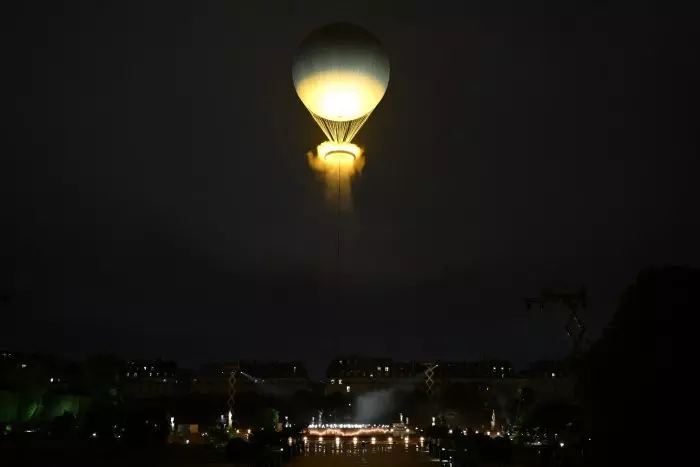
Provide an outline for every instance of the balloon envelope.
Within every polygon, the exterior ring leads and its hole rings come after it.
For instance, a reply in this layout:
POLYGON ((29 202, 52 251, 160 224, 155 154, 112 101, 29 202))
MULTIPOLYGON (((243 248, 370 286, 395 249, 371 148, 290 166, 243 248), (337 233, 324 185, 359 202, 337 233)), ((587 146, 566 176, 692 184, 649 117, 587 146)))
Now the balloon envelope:
POLYGON ((346 23, 335 23, 323 27, 311 33, 300 46, 292 71, 295 88, 299 97, 310 112, 323 119, 339 122, 345 122, 358 119, 370 113, 377 105, 384 95, 388 86, 390 73, 390 63, 377 38, 368 31, 358 26, 346 23))

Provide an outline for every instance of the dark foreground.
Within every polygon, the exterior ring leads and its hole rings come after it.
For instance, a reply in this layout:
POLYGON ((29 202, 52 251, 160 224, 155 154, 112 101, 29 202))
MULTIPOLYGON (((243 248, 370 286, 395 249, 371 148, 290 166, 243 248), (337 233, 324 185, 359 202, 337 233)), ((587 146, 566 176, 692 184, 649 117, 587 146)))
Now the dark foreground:
POLYGON ((44 442, 17 443, 0 445, 0 466, 11 466, 60 466, 81 467, 85 466, 126 467, 148 466, 171 467, 227 466, 246 467, 440 467, 488 467, 508 465, 513 466, 579 465, 575 463, 547 461, 543 458, 539 460, 538 450, 525 449, 527 455, 516 455, 506 461, 481 456, 477 457, 451 449, 443 449, 430 453, 427 448, 413 443, 356 443, 349 442, 338 444, 331 442, 320 443, 312 442, 304 445, 303 449, 270 447, 252 457, 236 457, 237 461, 232 462, 225 449, 207 445, 190 445, 176 444, 153 447, 106 445, 96 443, 44 442))
MULTIPOLYGON (((98 443, 44 443, 33 442, 0 446, 1 466, 69 466, 73 467, 92 466, 143 466, 182 467, 217 466, 242 466, 247 464, 230 462, 226 457, 225 451, 209 445, 168 445, 155 448, 149 447, 102 445, 98 443)), ((290 459, 282 453, 279 458, 272 462, 266 462, 261 467, 391 467, 416 467, 436 464, 415 444, 365 444, 344 443, 340 445, 332 443, 309 443, 302 452, 290 459)))
POLYGON ((330 444, 320 447, 311 445, 304 456, 295 459, 293 463, 295 467, 411 467, 438 465, 425 452, 419 451, 415 444, 407 445, 397 443, 396 445, 372 445, 364 447, 347 444, 342 446, 338 449, 330 444))

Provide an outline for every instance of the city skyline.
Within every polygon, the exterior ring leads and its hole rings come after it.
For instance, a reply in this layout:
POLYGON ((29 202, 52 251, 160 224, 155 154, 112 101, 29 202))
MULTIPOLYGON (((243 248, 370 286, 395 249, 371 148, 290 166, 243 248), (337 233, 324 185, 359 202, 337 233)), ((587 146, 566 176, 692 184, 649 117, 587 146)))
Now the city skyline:
POLYGON ((233 359, 221 358, 192 366, 182 365, 177 361, 160 358, 131 359, 109 354, 95 354, 84 360, 76 360, 49 353, 31 353, 0 349, 0 359, 4 365, 12 364, 22 370, 33 362, 38 364, 43 368, 74 369, 75 365, 88 364, 95 359, 114 358, 120 373, 136 378, 139 374, 143 377, 155 378, 170 377, 179 372, 186 374, 205 373, 220 373, 225 368, 236 368, 250 379, 258 379, 287 377, 294 378, 305 378, 313 381, 326 382, 339 378, 412 378, 418 375, 423 375, 428 367, 437 368, 436 377, 454 375, 491 376, 498 378, 531 374, 540 367, 542 375, 549 373, 554 366, 565 368, 565 360, 541 360, 533 361, 521 368, 515 367, 509 359, 484 358, 476 360, 419 359, 407 360, 358 354, 338 355, 328 358, 325 370, 321 376, 310 373, 305 361, 280 359, 264 360, 243 358, 233 359), (254 374, 246 374, 251 370, 254 374))

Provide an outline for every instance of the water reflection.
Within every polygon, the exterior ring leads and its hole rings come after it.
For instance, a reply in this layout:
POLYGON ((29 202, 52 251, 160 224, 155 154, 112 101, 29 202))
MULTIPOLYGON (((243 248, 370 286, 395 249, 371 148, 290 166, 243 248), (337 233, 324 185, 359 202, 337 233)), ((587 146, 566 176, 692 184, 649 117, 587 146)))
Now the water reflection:
POLYGON ((384 442, 366 442, 360 443, 356 440, 343 440, 338 441, 334 440, 320 441, 309 441, 305 443, 305 451, 303 455, 308 456, 363 456, 367 455, 397 452, 418 452, 423 451, 419 443, 412 443, 406 442, 399 444, 384 442))

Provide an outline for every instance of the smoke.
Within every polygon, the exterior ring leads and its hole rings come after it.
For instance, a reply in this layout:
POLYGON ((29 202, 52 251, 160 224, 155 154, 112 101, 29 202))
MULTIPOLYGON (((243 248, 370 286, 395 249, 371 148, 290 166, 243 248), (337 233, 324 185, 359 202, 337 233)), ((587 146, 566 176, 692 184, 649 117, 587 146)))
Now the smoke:
POLYGON ((395 389, 388 389, 373 392, 357 396, 354 405, 354 419, 356 423, 375 423, 384 421, 391 418, 390 414, 393 410, 396 404, 395 389))
POLYGON ((312 152, 307 152, 308 161, 311 168, 322 175, 326 188, 326 198, 329 205, 341 211, 352 211, 352 206, 351 179, 355 175, 360 173, 365 163, 361 153, 358 156, 353 162, 329 162, 320 158, 312 152))

